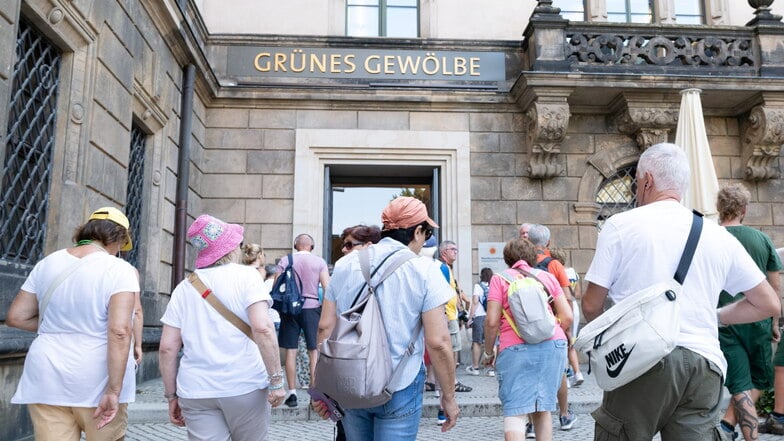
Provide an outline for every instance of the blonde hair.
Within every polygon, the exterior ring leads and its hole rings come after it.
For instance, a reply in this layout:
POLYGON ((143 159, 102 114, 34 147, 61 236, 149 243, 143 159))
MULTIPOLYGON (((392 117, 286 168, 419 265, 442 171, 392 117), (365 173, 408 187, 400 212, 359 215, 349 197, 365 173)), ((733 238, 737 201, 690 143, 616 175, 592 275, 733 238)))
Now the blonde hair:
POLYGON ((556 260, 560 262, 562 265, 567 266, 567 253, 564 249, 552 247, 550 249, 549 247, 551 257, 556 260))
POLYGON ((743 184, 735 183, 722 188, 718 193, 716 206, 719 213, 720 222, 724 222, 730 220, 742 217, 745 208, 748 204, 751 198, 750 192, 743 184))
POLYGON ((230 263, 240 263, 242 254, 242 252, 239 247, 237 247, 219 259, 215 261, 212 265, 207 266, 212 267, 224 265, 230 263))
POLYGON ((260 266, 264 266, 264 250, 259 244, 251 243, 242 246, 242 262, 247 265, 254 263, 260 256, 261 258, 260 266))

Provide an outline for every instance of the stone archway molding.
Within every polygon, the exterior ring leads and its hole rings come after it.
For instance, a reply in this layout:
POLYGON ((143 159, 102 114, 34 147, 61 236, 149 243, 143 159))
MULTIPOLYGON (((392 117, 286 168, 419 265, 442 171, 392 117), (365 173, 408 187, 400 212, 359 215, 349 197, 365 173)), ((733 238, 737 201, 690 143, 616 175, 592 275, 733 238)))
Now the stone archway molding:
POLYGON ((600 206, 596 201, 596 194, 603 181, 611 176, 619 169, 637 162, 641 153, 636 145, 625 144, 598 152, 587 159, 589 165, 582 177, 578 190, 578 201, 573 205, 576 213, 576 224, 597 226, 597 217, 600 206))

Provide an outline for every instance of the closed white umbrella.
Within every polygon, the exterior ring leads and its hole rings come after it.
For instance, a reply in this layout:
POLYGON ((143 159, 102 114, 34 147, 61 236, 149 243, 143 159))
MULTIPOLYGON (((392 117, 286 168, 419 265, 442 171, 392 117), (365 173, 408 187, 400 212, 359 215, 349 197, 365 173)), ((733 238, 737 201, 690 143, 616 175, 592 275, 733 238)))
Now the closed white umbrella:
POLYGON ((716 198, 719 190, 719 186, 707 136, 700 97, 701 89, 691 88, 681 91, 682 99, 680 108, 676 134, 675 143, 685 150, 691 171, 690 184, 682 203, 687 208, 696 209, 709 218, 717 219, 716 198))

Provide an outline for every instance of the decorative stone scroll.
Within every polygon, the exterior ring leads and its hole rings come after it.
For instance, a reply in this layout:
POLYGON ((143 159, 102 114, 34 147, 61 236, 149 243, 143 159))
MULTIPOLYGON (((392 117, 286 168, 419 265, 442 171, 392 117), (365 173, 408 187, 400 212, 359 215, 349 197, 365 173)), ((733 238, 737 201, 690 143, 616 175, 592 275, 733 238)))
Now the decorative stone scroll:
POLYGON ((564 98, 563 102, 533 102, 526 114, 528 118, 528 128, 527 141, 529 157, 528 171, 531 178, 548 178, 560 175, 564 168, 558 161, 558 156, 560 152, 560 146, 565 136, 569 121, 570 113, 568 105, 564 98))
POLYGON ((587 64, 608 65, 621 65, 629 67, 661 66, 708 67, 756 67, 753 38, 736 36, 726 37, 715 36, 695 37, 680 35, 627 34, 609 33, 593 33, 581 32, 569 33, 567 28, 566 56, 569 61, 587 64))
POLYGON ((676 127, 679 113, 678 104, 667 104, 656 106, 652 103, 641 103, 639 108, 636 103, 628 103, 626 107, 614 116, 614 121, 619 131, 634 137, 637 144, 642 152, 652 145, 662 142, 667 142, 670 131, 676 127))
POLYGON ((761 105, 753 108, 744 124, 742 139, 742 159, 746 166, 745 173, 746 179, 758 181, 780 177, 780 172, 776 167, 776 160, 779 156, 784 138, 784 107, 769 107, 761 105))

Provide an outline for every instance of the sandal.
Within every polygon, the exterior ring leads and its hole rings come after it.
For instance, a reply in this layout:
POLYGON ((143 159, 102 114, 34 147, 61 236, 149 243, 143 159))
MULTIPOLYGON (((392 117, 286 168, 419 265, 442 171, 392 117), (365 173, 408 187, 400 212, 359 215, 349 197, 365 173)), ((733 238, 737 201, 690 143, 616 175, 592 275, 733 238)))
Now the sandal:
POLYGON ((426 382, 425 383, 425 391, 435 391, 435 385, 434 383, 426 382))
POLYGON ((459 382, 458 381, 455 385, 455 392, 470 392, 472 391, 472 387, 468 386, 465 385, 459 382))

